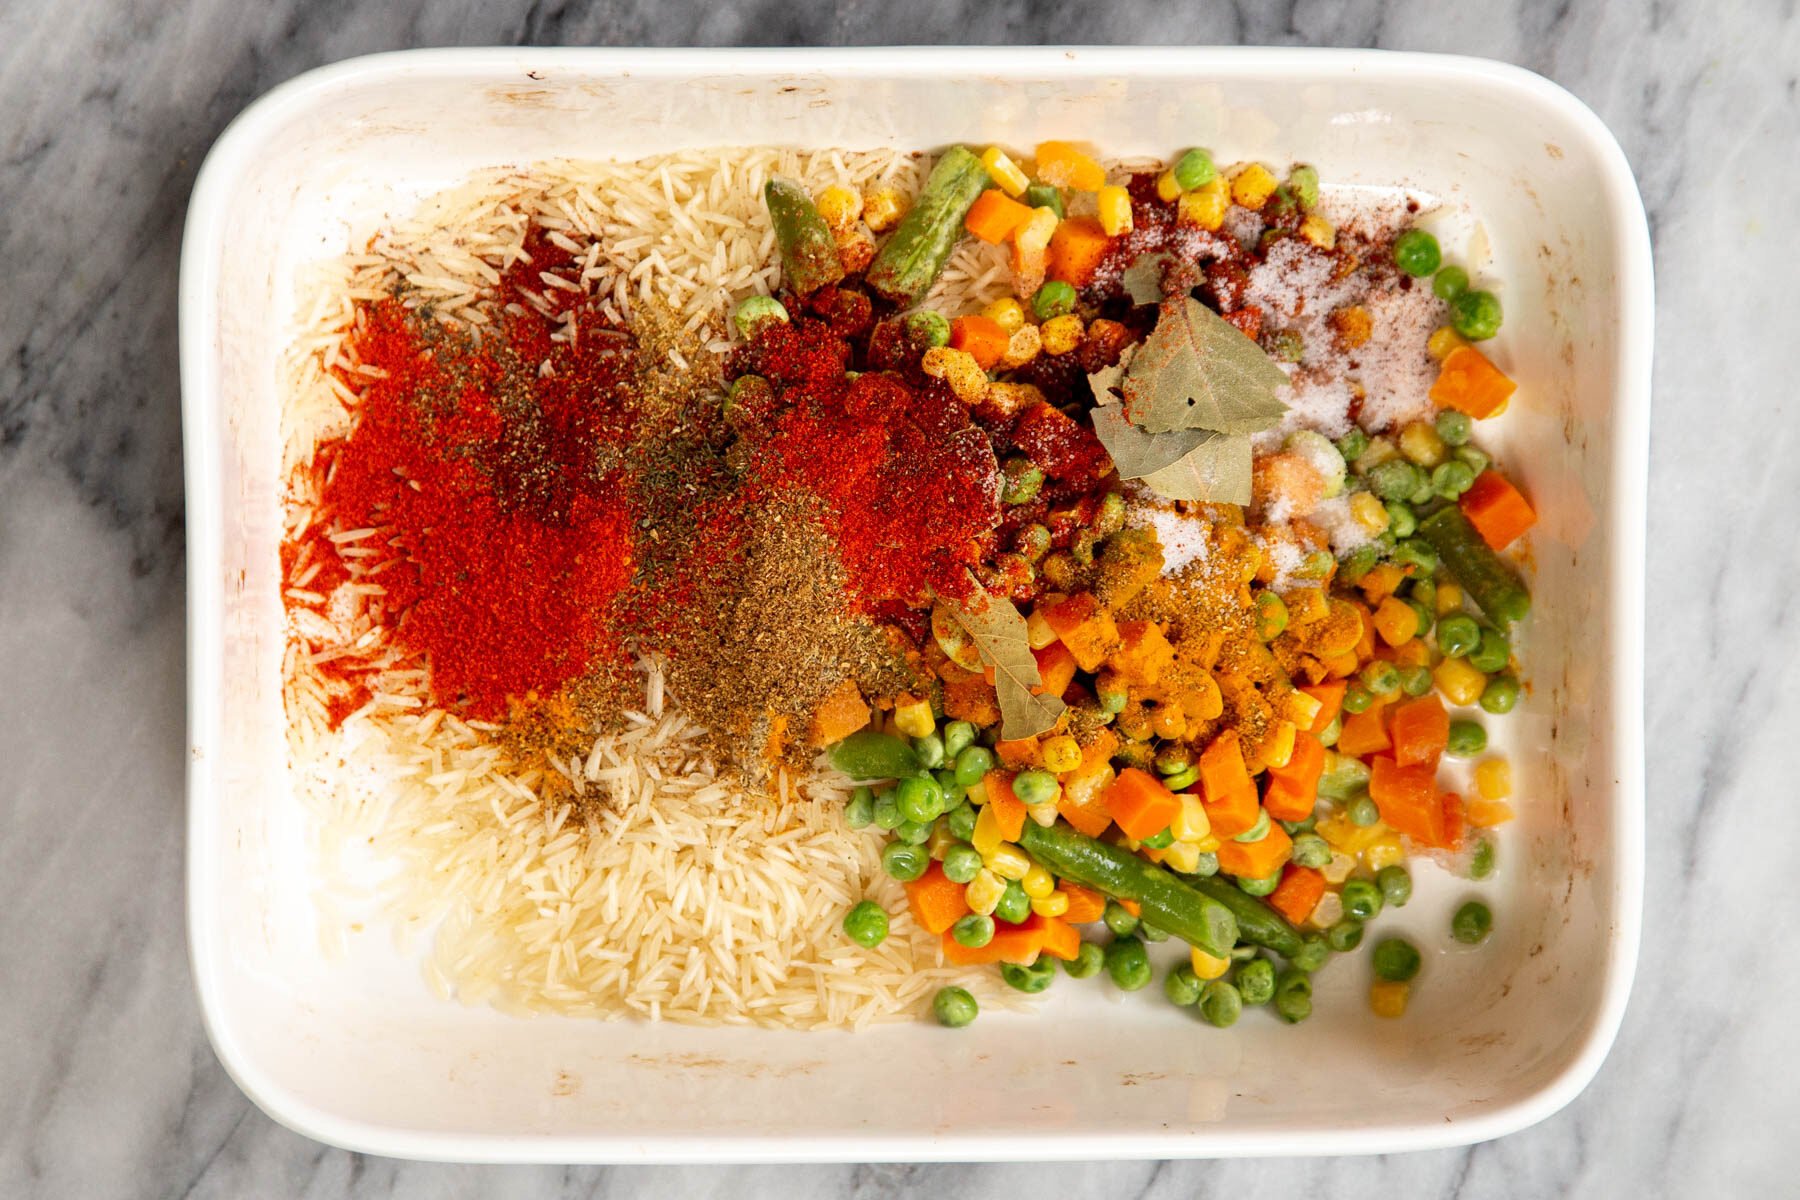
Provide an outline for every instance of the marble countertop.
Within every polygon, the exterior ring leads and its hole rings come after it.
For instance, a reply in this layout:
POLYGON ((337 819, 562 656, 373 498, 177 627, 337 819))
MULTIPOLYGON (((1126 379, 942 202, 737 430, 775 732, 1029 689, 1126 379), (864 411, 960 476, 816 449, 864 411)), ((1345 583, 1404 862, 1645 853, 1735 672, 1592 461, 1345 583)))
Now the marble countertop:
POLYGON ((1790 5, 1477 4, 1210 5, 1174 16, 1154 0, 1122 0, 1043 13, 1020 0, 911 6, 846 3, 388 3, 83 0, 51 5, 0 3, 0 396, 0 1058, 0 1196, 901 1195, 1544 1195, 1778 1194, 1795 1186, 1783 1134, 1800 1124, 1800 959, 1778 944, 1787 851, 1800 842, 1789 764, 1800 696, 1784 670, 1800 652, 1789 586, 1800 586, 1800 548, 1787 540, 1800 481, 1800 433, 1789 432, 1793 316, 1780 280, 1800 259, 1793 149, 1800 141, 1800 18, 1790 5), (1614 128, 1639 175, 1655 238, 1659 303, 1650 510, 1648 911, 1639 982, 1616 1047, 1590 1089, 1560 1114, 1524 1133, 1470 1149, 1335 1161, 721 1169, 452 1167, 378 1160, 325 1148, 271 1123, 229 1081, 207 1045, 190 986, 183 920, 183 503, 175 325, 176 264, 184 208, 198 163, 224 124, 256 95, 309 67, 369 51, 427 45, 934 41, 1324 44, 1458 52, 1516 61, 1570 87, 1614 128))

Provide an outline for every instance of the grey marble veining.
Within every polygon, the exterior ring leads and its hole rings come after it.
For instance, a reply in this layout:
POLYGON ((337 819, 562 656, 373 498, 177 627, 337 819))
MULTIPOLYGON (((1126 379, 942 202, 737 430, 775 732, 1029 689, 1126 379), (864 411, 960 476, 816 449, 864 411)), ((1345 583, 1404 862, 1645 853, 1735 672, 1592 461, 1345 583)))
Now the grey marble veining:
POLYGON ((1688 5, 1346 2, 1179 6, 1136 0, 1054 7, 1009 0, 974 3, 538 3, 87 0, 0 0, 0 476, 0 1196, 935 1196, 1794 1195, 1788 1136, 1800 1121, 1800 957, 1784 944, 1800 810, 1793 793, 1800 560, 1792 515, 1800 484, 1789 275, 1799 260, 1800 20, 1791 1, 1688 5), (1618 1044, 1592 1087, 1560 1115, 1522 1134, 1471 1149, 1379 1158, 1292 1162, 725 1169, 483 1168, 394 1163, 326 1149, 270 1123, 237 1091, 208 1050, 191 992, 182 919, 182 529, 175 298, 180 223, 196 166, 223 125, 254 96, 307 68, 355 54, 410 45, 943 41, 1333 44, 1472 53, 1515 61, 1565 84, 1613 126, 1639 174, 1655 237, 1659 296, 1650 518, 1648 919, 1638 986, 1618 1044))

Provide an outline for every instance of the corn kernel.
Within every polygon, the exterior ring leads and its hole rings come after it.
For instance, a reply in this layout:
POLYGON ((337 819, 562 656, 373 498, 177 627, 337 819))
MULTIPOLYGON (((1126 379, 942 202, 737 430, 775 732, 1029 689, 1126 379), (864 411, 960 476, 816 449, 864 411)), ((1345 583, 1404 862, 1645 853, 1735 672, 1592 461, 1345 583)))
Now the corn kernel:
POLYGON ((929 702, 904 695, 897 700, 894 712, 894 724, 899 731, 909 737, 919 738, 935 732, 935 723, 929 702))
POLYGON ((1446 325, 1438 328, 1429 336, 1426 346, 1429 356, 1435 360, 1441 361, 1458 348, 1469 344, 1453 327, 1446 325))
POLYGON ((841 186, 833 185, 822 190, 814 201, 819 214, 834 233, 852 229, 862 214, 864 203, 862 196, 855 191, 841 186))
POLYGON ((1183 696, 1182 707, 1189 719, 1195 721, 1215 720, 1223 714, 1223 695, 1216 680, 1210 673, 1198 676, 1190 690, 1183 696))
POLYGON ((1042 746, 1042 756, 1045 769, 1059 775, 1073 770, 1081 764, 1082 752, 1079 744, 1074 737, 1067 735, 1059 735, 1047 739, 1042 746))
POLYGON ((1400 457, 1399 452, 1391 440, 1385 437, 1371 438, 1366 450, 1355 461, 1354 466, 1357 472, 1365 475, 1383 463, 1400 457))
POLYGON ((945 347, 932 347, 921 358, 921 369, 929 376, 945 379, 958 399, 971 406, 980 402, 988 392, 989 381, 985 372, 974 357, 966 351, 945 347))
POLYGON ((1040 611, 1035 610, 1026 618, 1026 633, 1028 646, 1034 650, 1044 649, 1059 639, 1057 633, 1040 611))
POLYGON ((1004 297, 989 304, 982 309, 980 314, 994 321, 1010 334, 1025 324, 1025 316, 1023 308, 1019 301, 1011 297, 1004 297))
POLYGON ((1211 980, 1221 978, 1231 966, 1229 957, 1215 956, 1197 947, 1191 947, 1190 952, 1190 962, 1195 975, 1202 980, 1211 980))
POLYGON ((1350 498, 1348 505, 1352 518, 1367 532, 1378 535, 1386 530, 1391 520, 1391 516, 1384 504, 1373 494, 1365 491, 1356 493, 1350 498))
POLYGON ((861 273, 870 265, 876 253, 873 239, 866 233, 853 227, 834 237, 841 265, 847 273, 861 273))
POLYGON ((1416 420, 1404 427, 1398 439, 1399 448, 1405 457, 1419 466, 1432 468, 1442 463, 1448 456, 1448 448, 1431 423, 1416 420))
POLYGON ((1461 658, 1447 658, 1438 664, 1433 673, 1437 688, 1452 705, 1468 705, 1477 702, 1488 681, 1482 672, 1461 658))
POLYGON ((1364 863, 1370 870, 1378 871, 1388 866, 1396 865, 1402 862, 1405 856, 1404 850, 1397 836, 1387 836, 1373 843, 1362 851, 1364 863))
POLYGON ((933 825, 926 846, 931 858, 935 860, 941 860, 948 849, 958 841, 949 831, 947 821, 940 817, 933 825))
POLYGON ((981 161, 996 184, 1010 196, 1016 197, 1022 194, 1029 184, 1029 179, 1021 168, 999 147, 989 147, 981 156, 981 161))
POLYGON ((1081 345, 1085 332, 1085 328, 1080 318, 1072 313, 1050 319, 1040 327, 1043 352, 1056 357, 1073 351, 1081 345))
POLYGON ((1185 735, 1187 722, 1181 705, 1170 703, 1159 704, 1152 714, 1152 728, 1157 737, 1172 740, 1179 739, 1185 735))
POLYGON ((1201 853, 1214 853, 1220 848, 1220 841, 1218 837, 1209 833, 1194 844, 1201 853))
POLYGON ((1512 806, 1506 800, 1491 800, 1476 795, 1465 802, 1465 815, 1469 824, 1481 828, 1490 828, 1509 822, 1516 815, 1512 806))
POLYGON ((1283 698, 1283 715, 1300 728, 1310 730, 1316 721, 1323 708, 1323 703, 1315 697, 1296 689, 1283 698))
POLYGON ((1475 768, 1474 777, 1477 792, 1483 798, 1489 800, 1504 800, 1511 796, 1513 791, 1512 774, 1509 760, 1503 757, 1496 757, 1484 761, 1475 768))
POLYGON ((1265 766, 1277 769, 1285 768, 1291 760, 1294 749, 1297 731, 1293 722, 1284 720, 1276 723, 1265 745, 1263 759, 1265 766))
POLYGON ((1328 221, 1315 213, 1305 217, 1298 230, 1300 236, 1315 247, 1326 250, 1335 249, 1337 229, 1328 221))
POLYGON ((1048 895, 1055 889, 1055 879, 1048 870, 1040 864, 1031 863, 1020 881, 1027 896, 1035 899, 1048 895))
POLYGON ((1247 209, 1260 210, 1277 188, 1278 180, 1267 168, 1258 163, 1252 163, 1242 167, 1231 180, 1231 194, 1234 202, 1247 209))
POLYGON ((984 915, 992 915, 1005 891, 1005 884, 1000 878, 984 867, 965 888, 965 901, 973 912, 984 915))
POLYGON ((1320 928, 1327 928, 1342 919, 1344 912, 1340 893, 1326 890, 1308 917, 1309 922, 1320 928))
POLYGON ((1281 595, 1288 612, 1290 626, 1300 626, 1313 624, 1327 615, 1327 600, 1323 589, 1316 586, 1306 586, 1291 590, 1281 595))
POLYGON ((993 805, 985 804, 980 807, 975 825, 970 840, 973 847, 982 856, 985 863, 1004 845, 1004 837, 1000 828, 998 815, 993 805))
POLYGON ((1180 795, 1181 807, 1171 824, 1171 832, 1178 843, 1198 843, 1211 834, 1210 819, 1199 796, 1189 793, 1180 795))
POLYGON ((1409 997, 1410 983, 1385 980, 1376 980, 1370 986, 1370 1006, 1375 1015, 1394 1020, 1404 1015, 1409 997))
POLYGON ((1189 875, 1198 869, 1201 852, 1194 843, 1178 841, 1170 844, 1163 853, 1163 862, 1173 870, 1189 875))
MULTIPOLYGON (((1017 369, 1034 360, 1040 352, 1042 346, 1041 333, 1036 325, 1025 323, 1011 333, 1008 346, 1001 359, 1001 366, 1007 369, 1017 369)), ((990 396, 993 389, 1000 385, 990 385, 990 396)), ((1028 387, 1032 385, 1018 385, 1028 387)))
POLYGON ((1175 202, 1182 193, 1182 189, 1176 181, 1173 169, 1163 171, 1156 181, 1157 196, 1164 202, 1175 202))
POLYGON ((898 189, 891 186, 884 185, 870 190, 863 198, 863 219, 873 232, 884 232, 897 224, 909 207, 906 198, 898 189))
POLYGON ((1355 869, 1356 860, 1349 855, 1334 851, 1332 857, 1320 871, 1328 883, 1334 885, 1342 884, 1355 869))
POLYGON ((1177 203, 1177 218, 1179 223, 1204 229, 1208 231, 1216 231, 1222 226, 1228 206, 1228 198, 1221 178, 1215 177, 1216 188, 1213 184, 1182 194, 1177 203))
MULTIPOLYGON (((991 854, 984 857, 985 866, 1002 879, 1022 881, 1034 865, 1024 852, 1011 843, 1001 843, 991 854)), ((984 814, 992 812, 992 805, 983 810, 984 814)))
POLYGON ((1409 604, 1390 595, 1381 601, 1373 617, 1376 632, 1389 646, 1397 646, 1411 640, 1418 632, 1419 619, 1417 611, 1409 604))
POLYGON ((1441 582, 1438 586, 1436 601, 1436 611, 1439 616, 1447 615, 1458 610, 1462 605, 1463 595, 1461 587, 1455 583, 1441 582))
POLYGON ((1058 805, 1052 801, 1040 804, 1027 806, 1027 813, 1030 819, 1039 826, 1047 828, 1055 824, 1059 815, 1058 805))
POLYGON ((1110 237, 1130 232, 1133 228, 1133 215, 1129 194, 1123 186, 1109 185, 1099 189, 1097 200, 1097 216, 1104 232, 1110 237))
POLYGON ((1047 896, 1032 899, 1030 905, 1032 911, 1039 916, 1046 918, 1060 918, 1066 914, 1071 903, 1066 893, 1054 891, 1047 896))
POLYGON ((1387 596, 1391 596, 1405 578, 1404 570, 1391 563, 1381 563, 1365 574, 1359 585, 1368 601, 1374 603, 1387 596))
POLYGON ((1332 311, 1327 317, 1327 323, 1333 331, 1337 345, 1343 350, 1353 350, 1369 342, 1373 332, 1373 316, 1365 306, 1351 305, 1332 311))

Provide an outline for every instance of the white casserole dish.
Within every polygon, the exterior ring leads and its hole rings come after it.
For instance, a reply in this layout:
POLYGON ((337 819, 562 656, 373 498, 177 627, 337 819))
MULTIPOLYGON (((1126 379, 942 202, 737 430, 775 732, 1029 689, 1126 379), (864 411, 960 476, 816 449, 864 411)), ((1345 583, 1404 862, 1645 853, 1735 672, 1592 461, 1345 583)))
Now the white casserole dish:
POLYGON ((1367 52, 1129 48, 1096 50, 641 51, 549 50, 427 51, 362 58, 302 76, 254 104, 222 137, 204 165, 189 211, 180 289, 189 542, 189 918, 192 961, 209 1035, 232 1077, 273 1117, 317 1139, 373 1153, 424 1158, 531 1161, 1069 1158, 1382 1152, 1470 1142, 1508 1133, 1558 1110, 1591 1079, 1619 1027, 1638 949, 1643 858, 1642 683, 1645 488, 1652 324, 1651 256, 1642 205, 1621 150, 1589 109, 1539 76, 1491 62, 1367 52), (303 821, 287 783, 280 687, 278 359, 289 331, 296 264, 342 252, 349 227, 367 229, 477 167, 555 157, 628 158, 682 146, 758 143, 933 148, 953 140, 1026 146, 1054 135, 1131 155, 1207 144, 1224 160, 1313 161, 1328 182, 1414 186, 1478 217, 1508 312, 1497 354, 1523 386, 1497 437, 1542 511, 1528 660, 1533 692, 1507 727, 1522 815, 1505 835, 1501 878, 1482 887, 1499 924, 1480 951, 1449 952, 1447 911, 1472 886, 1422 870, 1416 900, 1380 927, 1414 935, 1428 959, 1406 1019, 1384 1023, 1368 1014, 1366 952, 1322 973, 1315 1018, 1293 1029, 1258 1014, 1221 1034, 1140 996, 1112 1004, 1100 988, 1061 987, 1037 1015, 990 1015, 957 1034, 924 1024, 843 1035, 512 1018, 439 1000, 378 935, 340 962, 325 959, 314 931, 303 821))

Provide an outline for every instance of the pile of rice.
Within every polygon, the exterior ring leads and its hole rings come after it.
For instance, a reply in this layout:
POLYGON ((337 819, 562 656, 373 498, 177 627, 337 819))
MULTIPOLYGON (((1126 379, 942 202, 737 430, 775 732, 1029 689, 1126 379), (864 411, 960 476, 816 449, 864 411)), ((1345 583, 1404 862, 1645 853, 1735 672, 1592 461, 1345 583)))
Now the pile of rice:
MULTIPOLYGON (((989 1003, 1007 1003, 992 974, 939 967, 937 940, 911 922, 901 888, 880 869, 877 839, 844 829, 841 790, 823 775, 752 791, 727 777, 702 753, 702 734, 664 694, 659 668, 645 663, 646 701, 622 733, 597 737, 587 755, 529 770, 510 761, 484 727, 432 706, 424 670, 388 639, 379 571, 381 529, 334 530, 351 579, 328 595, 309 590, 322 565, 304 553, 287 570, 288 642, 284 672, 290 755, 298 797, 314 818, 322 937, 336 948, 363 916, 350 880, 372 855, 388 872, 372 897, 409 945, 422 938, 425 977, 444 995, 514 1011, 809 1027, 855 1027, 922 1014, 939 986, 954 979, 989 1003), (374 670, 373 699, 331 730, 327 668, 374 670), (849 942, 839 928, 845 908, 866 897, 883 905, 892 920, 890 936, 873 951, 849 942)), ((479 328, 496 317, 482 293, 520 256, 528 229, 538 224, 586 256, 579 295, 548 284, 534 301, 554 317, 592 293, 609 317, 629 318, 633 303, 655 299, 672 307, 702 342, 722 347, 735 300, 776 287, 780 270, 760 191, 770 174, 866 189, 884 182, 916 194, 930 163, 899 153, 730 149, 680 153, 626 164, 563 161, 485 173, 427 200, 412 219, 381 233, 366 251, 318 265, 304 278, 298 328, 286 363, 285 466, 291 482, 285 518, 290 535, 312 525, 319 481, 306 468, 320 442, 347 431, 358 394, 334 373, 369 374, 351 358, 347 337, 356 304, 405 287, 408 303, 428 304, 440 318, 479 328)), ((938 284, 934 303, 955 312, 1006 293, 1009 273, 999 249, 965 241, 938 284)), ((560 336, 581 336, 571 316, 560 336)))

